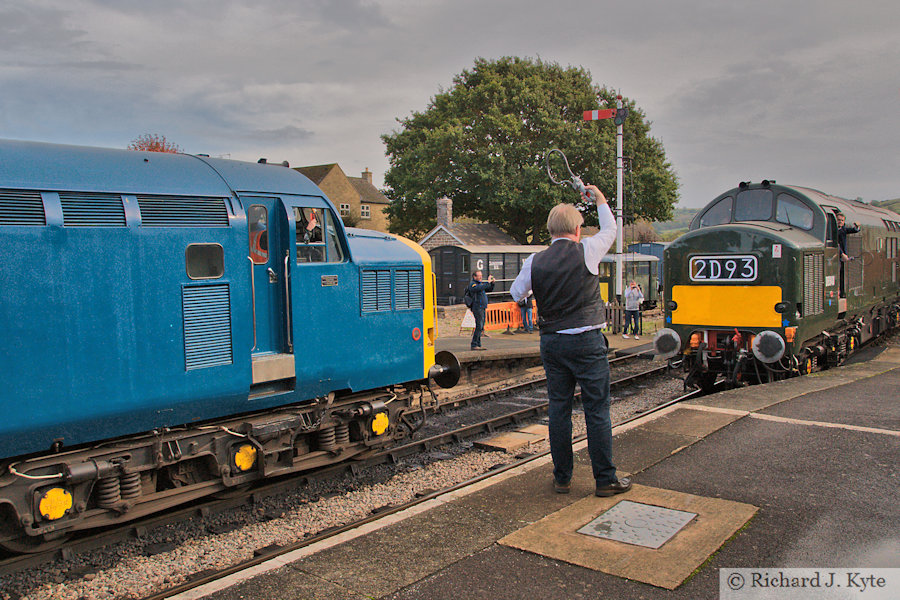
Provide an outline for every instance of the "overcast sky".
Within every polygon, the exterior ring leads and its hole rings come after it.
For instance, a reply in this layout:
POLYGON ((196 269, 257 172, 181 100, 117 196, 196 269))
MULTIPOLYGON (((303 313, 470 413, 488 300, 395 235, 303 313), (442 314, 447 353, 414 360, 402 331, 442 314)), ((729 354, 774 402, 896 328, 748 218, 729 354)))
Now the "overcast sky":
POLYGON ((595 83, 620 90, 644 109, 680 179, 681 206, 701 206, 739 181, 768 179, 814 187, 831 194, 875 200, 900 197, 900 3, 896 0, 756 0, 556 1, 510 0, 257 0, 253 2, 198 0, 0 0, 0 137, 121 148, 142 133, 161 133, 187 151, 254 161, 262 156, 296 166, 338 162, 349 176, 370 168, 379 186, 388 163, 380 135, 397 128, 396 119, 426 108, 429 99, 478 57, 524 56, 588 68, 595 83))

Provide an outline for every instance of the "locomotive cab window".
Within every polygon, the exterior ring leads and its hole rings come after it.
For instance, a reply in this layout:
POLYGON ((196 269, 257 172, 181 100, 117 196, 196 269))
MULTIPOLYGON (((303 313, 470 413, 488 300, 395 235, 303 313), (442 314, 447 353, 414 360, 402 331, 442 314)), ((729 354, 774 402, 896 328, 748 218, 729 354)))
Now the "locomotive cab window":
POLYGON ((222 277, 224 273, 224 254, 223 247, 218 244, 206 243, 190 244, 186 250, 185 254, 186 266, 186 271, 189 278, 194 280, 207 279, 216 279, 222 277))
POLYGON ((827 227, 827 238, 826 242, 827 246, 832 247, 837 247, 837 226, 835 214, 831 212, 827 212, 827 219, 828 222, 827 227))
POLYGON ((700 227, 705 227, 724 224, 731 222, 733 200, 731 196, 724 198, 709 208, 703 215, 700 220, 700 227))
POLYGON ((251 205, 248 210, 250 257, 254 264, 265 264, 268 260, 268 227, 267 210, 265 206, 259 205, 251 205))
POLYGON ((778 195, 776 211, 776 221, 806 230, 812 229, 813 225, 813 211, 801 201, 788 194, 782 193, 778 195))
POLYGON ((767 189, 748 189, 740 192, 735 199, 734 218, 735 222, 746 221, 767 221, 771 220, 772 214, 773 195, 771 190, 767 189))
POLYGON ((333 216, 331 212, 320 208, 300 207, 294 207, 294 213, 296 228, 297 263, 342 262, 344 255, 333 216))

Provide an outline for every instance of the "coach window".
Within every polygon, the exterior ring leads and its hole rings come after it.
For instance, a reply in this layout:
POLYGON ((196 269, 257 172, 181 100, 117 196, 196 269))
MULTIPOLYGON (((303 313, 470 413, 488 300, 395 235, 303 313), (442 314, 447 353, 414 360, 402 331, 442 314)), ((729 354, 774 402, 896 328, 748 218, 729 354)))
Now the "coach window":
POLYGON ((729 223, 731 221, 733 200, 730 196, 722 199, 705 211, 700 220, 700 227, 705 227, 729 223))
POLYGON ((186 269, 189 278, 194 280, 207 279, 216 279, 222 277, 224 273, 224 254, 223 247, 218 244, 206 243, 190 244, 185 251, 186 269))
POLYGON ((769 221, 772 216, 773 195, 771 190, 765 189, 753 189, 739 192, 735 200, 734 219, 736 222, 747 221, 769 221))
POLYGON ((807 230, 812 229, 813 221, 813 211, 800 200, 784 193, 778 195, 776 211, 776 221, 807 230))
POLYGON ((267 210, 265 206, 259 205, 251 205, 248 210, 250 253, 250 258, 254 264, 263 264, 267 262, 268 258, 267 214, 267 210))

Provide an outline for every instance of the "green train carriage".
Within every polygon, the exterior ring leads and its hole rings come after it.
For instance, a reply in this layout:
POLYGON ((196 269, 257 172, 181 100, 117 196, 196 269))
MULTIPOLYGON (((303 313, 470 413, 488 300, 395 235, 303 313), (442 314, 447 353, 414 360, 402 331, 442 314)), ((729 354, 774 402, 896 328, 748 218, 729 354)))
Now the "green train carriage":
POLYGON ((758 184, 743 183, 717 197, 694 217, 690 231, 673 242, 665 252, 665 328, 653 339, 656 353, 682 365, 687 374, 685 383, 710 389, 721 379, 731 386, 784 378, 839 364, 861 344, 900 323, 900 269, 898 253, 900 215, 859 202, 830 196, 813 189, 764 181, 758 184), (847 224, 860 223, 860 233, 847 235, 848 262, 840 260, 836 214, 844 213, 847 224))

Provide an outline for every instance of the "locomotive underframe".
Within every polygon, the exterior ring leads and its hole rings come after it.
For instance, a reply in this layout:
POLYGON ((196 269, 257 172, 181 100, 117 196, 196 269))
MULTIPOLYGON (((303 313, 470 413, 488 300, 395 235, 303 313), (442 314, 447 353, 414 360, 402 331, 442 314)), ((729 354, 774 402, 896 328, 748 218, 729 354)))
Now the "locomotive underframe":
MULTIPOLYGON (((720 377, 726 387, 736 387, 750 383, 763 383, 802 375, 840 365, 861 345, 891 329, 900 326, 900 297, 871 307, 867 313, 840 320, 832 327, 802 341, 786 341, 784 357, 775 363, 767 364, 755 357, 751 349, 753 338, 766 328, 724 328, 696 329, 690 334, 699 333, 702 340, 695 349, 687 344, 681 357, 668 360, 671 366, 681 366, 686 375, 684 381, 685 387, 696 386, 708 392, 714 390, 720 377), (740 336, 739 342, 735 340, 736 334, 740 336)), ((785 329, 776 329, 777 333, 784 337, 785 329)))
POLYGON ((60 453, 9 460, 0 465, 4 503, 0 504, 0 546, 15 552, 35 550, 70 533, 128 521, 215 493, 267 478, 305 471, 363 456, 390 445, 414 432, 421 424, 430 392, 423 383, 342 396, 331 395, 301 404, 203 423, 163 429, 60 453), (62 488, 71 494, 71 507, 61 517, 50 519, 40 513, 39 504, 47 489, 62 488), (248 453, 255 459, 245 471, 237 464, 236 452, 248 453))

